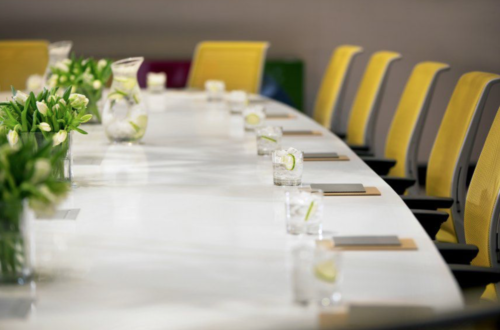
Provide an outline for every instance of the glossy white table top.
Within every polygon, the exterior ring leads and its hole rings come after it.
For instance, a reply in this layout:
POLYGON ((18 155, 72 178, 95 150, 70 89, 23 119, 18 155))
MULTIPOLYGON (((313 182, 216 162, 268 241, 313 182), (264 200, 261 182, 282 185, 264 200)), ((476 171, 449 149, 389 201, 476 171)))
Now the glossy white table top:
MULTIPOLYGON (((271 159, 257 156, 254 134, 243 131, 242 117, 229 115, 226 109, 206 103, 200 93, 170 92, 163 97, 156 96, 151 110, 148 129, 141 146, 110 145, 100 126, 86 126, 89 136, 74 135, 74 174, 77 185, 61 209, 81 209, 76 220, 37 220, 35 226, 39 279, 36 284, 35 302, 29 315, 22 320, 0 320, 1 329, 196 329, 264 329, 314 327, 317 321, 316 313, 293 303, 290 250, 299 241, 313 239, 286 235, 283 217, 282 188, 273 186, 271 159)), ((344 252, 342 270, 344 276, 341 289, 345 303, 423 304, 441 311, 462 306, 462 298, 452 275, 422 228, 397 195, 340 140, 306 117, 299 114, 296 119, 271 121, 287 129, 321 129, 325 135, 317 137, 283 137, 283 144, 311 152, 334 151, 352 158, 347 162, 305 162, 303 183, 357 183, 379 187, 381 197, 325 197, 324 231, 344 235, 395 235, 414 238, 419 251, 395 252, 344 252)), ((265 102, 268 112, 294 112, 290 108, 275 102, 265 102)))

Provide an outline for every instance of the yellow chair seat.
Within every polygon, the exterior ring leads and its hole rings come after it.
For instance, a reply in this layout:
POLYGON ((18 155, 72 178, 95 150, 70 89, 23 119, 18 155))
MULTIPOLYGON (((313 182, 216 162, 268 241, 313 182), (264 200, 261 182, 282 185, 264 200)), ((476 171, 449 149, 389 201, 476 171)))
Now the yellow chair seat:
POLYGON ((188 81, 188 87, 192 88, 203 89, 204 85, 207 80, 220 80, 225 82, 226 90, 244 90, 250 93, 259 93, 261 84, 264 63, 265 63, 266 52, 269 45, 267 42, 211 42, 207 41, 199 44, 196 49, 188 81))
POLYGON ((49 57, 48 54, 48 42, 39 40, 27 41, 0 41, 0 91, 5 90, 9 90, 11 86, 17 89, 25 89, 27 78, 33 74, 43 75, 47 66, 49 57))

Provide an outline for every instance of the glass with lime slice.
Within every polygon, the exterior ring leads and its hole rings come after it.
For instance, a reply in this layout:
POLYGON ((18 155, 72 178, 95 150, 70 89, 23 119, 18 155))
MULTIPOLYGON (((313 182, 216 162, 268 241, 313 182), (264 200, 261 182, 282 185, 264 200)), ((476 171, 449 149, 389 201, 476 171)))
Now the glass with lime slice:
POLYGON ((279 149, 274 151, 272 155, 273 167, 273 174, 274 184, 278 186, 299 186, 301 182, 303 166, 303 156, 302 152, 294 148, 290 148, 286 149, 279 149))
POLYGON ((225 83, 224 81, 216 80, 207 80, 205 83, 205 89, 208 101, 222 101, 225 93, 225 83))
POLYGON ((294 191, 289 191, 285 192, 286 227, 288 233, 296 235, 301 234, 316 235, 320 235, 322 231, 323 203, 323 191, 319 190, 303 191, 298 190, 294 191))
POLYGON ((252 131, 264 125, 266 117, 264 107, 260 105, 252 105, 254 106, 249 106, 244 109, 243 112, 245 130, 252 131))
POLYGON ((315 280, 314 287, 316 301, 324 307, 334 306, 341 303, 341 295, 340 286, 342 278, 341 266, 342 256, 342 252, 321 248, 317 248, 314 254, 314 258, 311 271, 315 280))
POLYGON ((281 127, 273 126, 264 126, 255 130, 256 134, 257 144, 257 155, 269 155, 275 150, 280 148, 282 135, 282 131, 281 127))

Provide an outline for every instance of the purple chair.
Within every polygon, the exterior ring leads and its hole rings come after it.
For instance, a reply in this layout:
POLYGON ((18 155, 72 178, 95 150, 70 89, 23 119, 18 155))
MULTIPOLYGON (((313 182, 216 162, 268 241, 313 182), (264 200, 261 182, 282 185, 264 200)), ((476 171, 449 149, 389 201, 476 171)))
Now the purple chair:
POLYGON ((191 61, 163 61, 145 60, 139 70, 138 74, 138 78, 139 84, 141 88, 146 88, 147 74, 149 72, 165 72, 167 75, 167 88, 185 88, 187 84, 188 77, 191 64, 191 61))

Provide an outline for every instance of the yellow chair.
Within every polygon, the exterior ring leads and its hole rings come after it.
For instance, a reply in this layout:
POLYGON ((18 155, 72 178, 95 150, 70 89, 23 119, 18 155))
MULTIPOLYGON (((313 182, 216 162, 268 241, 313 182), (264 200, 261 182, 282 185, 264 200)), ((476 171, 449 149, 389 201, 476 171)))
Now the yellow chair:
POLYGON ((488 286, 482 298, 494 301, 498 300, 498 289, 490 283, 500 283, 500 267, 498 231, 500 221, 500 108, 496 115, 484 145, 469 187, 465 204, 464 224, 465 228, 465 241, 469 246, 461 244, 440 244, 439 248, 448 247, 455 248, 454 254, 459 254, 454 258, 463 257, 471 245, 478 248, 477 255, 457 261, 463 263, 469 263, 471 258, 473 266, 461 265, 449 265, 462 288, 488 286))
POLYGON ((206 81, 211 79, 224 81, 227 90, 244 90, 250 93, 258 94, 260 90, 264 63, 265 63, 266 54, 269 44, 266 42, 216 42, 209 41, 198 44, 196 49, 188 80, 188 87, 191 88, 203 89, 206 81))
POLYGON ((470 160, 470 156, 487 95, 492 85, 500 81, 500 75, 481 72, 470 72, 462 76, 456 86, 449 102, 430 155, 426 181, 426 197, 403 196, 403 199, 411 209, 441 209, 449 214, 449 218, 442 226, 436 236, 438 241, 454 243, 458 242, 463 243, 465 239, 463 223, 463 217, 466 187, 465 183, 470 160))
POLYGON ((11 86, 17 89, 25 90, 27 78, 31 75, 36 74, 43 75, 47 66, 49 57, 48 54, 48 41, 36 40, 31 41, 27 40, 25 41, 0 41, 0 90, 9 90, 11 86))
POLYGON ((387 51, 381 51, 372 55, 364 74, 353 104, 348 124, 347 135, 347 143, 352 146, 362 150, 369 150, 374 139, 374 128, 381 100, 389 69, 392 63, 401 58, 399 53, 387 51))
POLYGON ((340 117, 341 105, 345 92, 345 88, 349 71, 352 63, 355 56, 362 53, 363 49, 358 46, 344 45, 336 48, 332 55, 326 72, 325 73, 319 90, 316 99, 313 116, 314 120, 326 128, 331 130, 333 121, 333 132, 340 135, 340 117))
POLYGON ((423 62, 416 65, 412 72, 403 92, 390 127, 386 142, 385 153, 385 158, 366 157, 362 157, 366 164, 370 166, 377 174, 381 175, 397 193, 402 194, 411 186, 416 182, 417 174, 417 157, 419 144, 431 100, 435 87, 438 75, 444 71, 449 70, 449 65, 436 62, 423 62))

